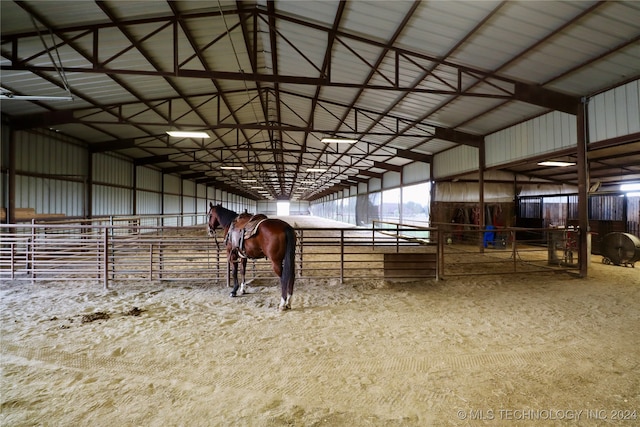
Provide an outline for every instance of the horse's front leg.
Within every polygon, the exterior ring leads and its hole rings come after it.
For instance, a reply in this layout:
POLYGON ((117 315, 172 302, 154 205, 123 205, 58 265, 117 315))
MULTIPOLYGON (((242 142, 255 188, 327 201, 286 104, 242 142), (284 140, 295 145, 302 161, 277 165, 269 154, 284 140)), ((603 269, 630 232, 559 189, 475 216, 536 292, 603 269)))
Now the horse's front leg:
POLYGON ((240 294, 243 295, 246 293, 246 273, 247 259, 246 257, 242 257, 241 259, 240 257, 241 268, 241 272, 242 280, 240 286, 240 294))
POLYGON ((239 286, 238 279, 238 259, 237 255, 234 255, 229 258, 229 261, 232 267, 233 278, 234 286, 230 294, 231 297, 236 297, 239 286))

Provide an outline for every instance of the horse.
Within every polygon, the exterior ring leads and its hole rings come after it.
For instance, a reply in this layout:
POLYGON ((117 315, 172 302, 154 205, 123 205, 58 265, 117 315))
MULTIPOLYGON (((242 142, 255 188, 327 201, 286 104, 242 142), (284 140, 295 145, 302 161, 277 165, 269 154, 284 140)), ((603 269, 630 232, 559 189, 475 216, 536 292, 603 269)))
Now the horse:
POLYGON ((295 261, 296 239, 295 231, 291 225, 279 219, 269 218, 263 215, 255 216, 246 213, 238 214, 219 205, 214 206, 210 201, 208 215, 208 233, 215 235, 215 229, 219 226, 225 230, 225 241, 228 263, 233 266, 234 287, 229 296, 236 298, 239 286, 244 294, 245 283, 246 259, 266 258, 270 260, 274 273, 280 278, 281 292, 281 300, 278 308, 282 311, 290 309, 295 279, 295 261), (242 265, 242 285, 238 284, 238 264, 242 265), (255 228, 255 232, 250 235, 245 234, 246 228, 252 224, 255 228))
POLYGON ((223 207, 219 204, 215 206, 210 201, 209 206, 209 210, 207 214, 207 232, 209 237, 214 237, 217 247, 219 247, 215 231, 218 226, 223 229, 225 236, 228 231, 229 227, 233 221, 238 215, 237 213, 223 207))

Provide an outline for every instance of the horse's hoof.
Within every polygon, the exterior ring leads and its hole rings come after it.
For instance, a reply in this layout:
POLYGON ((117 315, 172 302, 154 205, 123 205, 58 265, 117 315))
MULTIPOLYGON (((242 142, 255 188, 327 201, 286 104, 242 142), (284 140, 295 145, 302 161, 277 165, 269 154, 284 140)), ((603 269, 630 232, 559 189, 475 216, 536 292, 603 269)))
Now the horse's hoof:
POLYGON ((232 292, 230 293, 230 297, 232 297, 232 298, 236 297, 236 293, 232 292))

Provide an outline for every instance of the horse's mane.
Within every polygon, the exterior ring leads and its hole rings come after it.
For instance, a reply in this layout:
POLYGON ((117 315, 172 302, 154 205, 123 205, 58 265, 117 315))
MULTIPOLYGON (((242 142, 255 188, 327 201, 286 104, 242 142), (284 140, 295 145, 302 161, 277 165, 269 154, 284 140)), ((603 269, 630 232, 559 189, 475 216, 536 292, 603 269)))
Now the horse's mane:
POLYGON ((228 226, 238 215, 237 213, 231 210, 225 208, 220 205, 216 205, 215 207, 219 222, 224 227, 228 226))

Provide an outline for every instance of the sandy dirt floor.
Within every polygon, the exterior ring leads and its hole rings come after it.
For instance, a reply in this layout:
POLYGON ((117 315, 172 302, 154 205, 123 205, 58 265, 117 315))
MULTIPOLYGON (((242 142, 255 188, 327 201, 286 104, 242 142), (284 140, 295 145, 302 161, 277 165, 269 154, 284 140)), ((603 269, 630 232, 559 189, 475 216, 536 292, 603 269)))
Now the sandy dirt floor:
POLYGON ((0 288, 1 378, 1 426, 326 426, 569 425, 573 426, 640 425, 640 268, 605 266, 594 255, 587 280, 560 273, 468 277, 399 283, 362 279, 343 284, 330 280, 301 280, 296 283, 292 310, 278 313, 278 280, 262 280, 250 286, 248 295, 231 299, 224 284, 204 281, 191 283, 153 282, 113 283, 108 291, 94 283, 1 283, 0 288))

